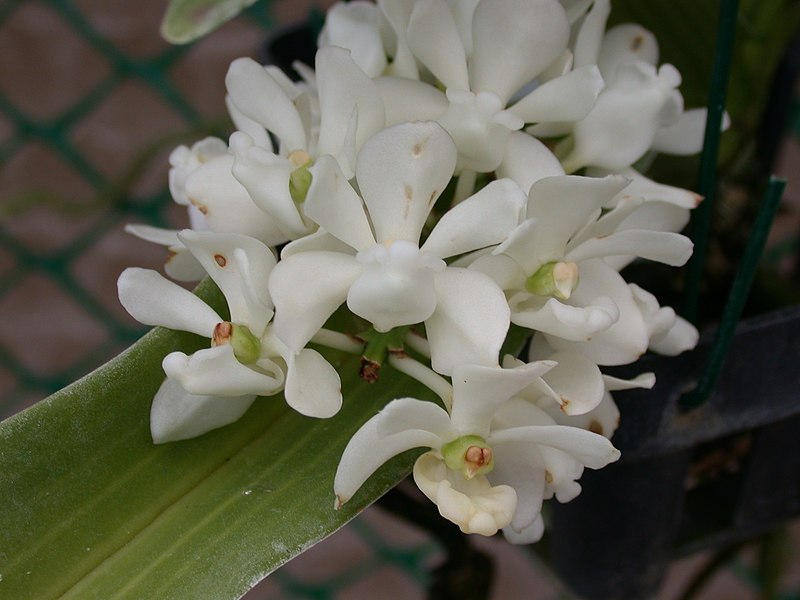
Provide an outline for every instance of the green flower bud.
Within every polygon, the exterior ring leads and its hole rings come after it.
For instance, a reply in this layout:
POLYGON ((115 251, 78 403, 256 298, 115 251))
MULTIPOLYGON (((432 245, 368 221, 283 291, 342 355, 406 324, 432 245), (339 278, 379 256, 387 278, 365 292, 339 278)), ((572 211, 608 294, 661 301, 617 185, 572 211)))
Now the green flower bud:
POLYGON ((231 344, 234 355, 242 364, 252 364, 256 362, 260 356, 261 352, 261 344, 259 340, 246 326, 234 324, 229 322, 221 322, 215 326, 212 337, 212 346, 217 346, 227 344, 231 344))
POLYGON ((532 275, 526 280, 525 289, 531 293, 542 296, 551 296, 561 300, 567 300, 578 285, 578 265, 573 262, 554 262, 545 263, 532 275))
POLYGON ((301 150, 297 150, 290 153, 288 157, 291 163, 297 167, 290 175, 289 186, 291 198, 298 203, 302 203, 305 199, 312 180, 312 175, 308 169, 312 162, 310 155, 306 152, 301 150))
POLYGON ((468 435, 456 439, 442 446, 441 453, 447 466, 453 470, 461 472, 466 479, 471 479, 477 475, 490 473, 494 465, 493 452, 484 439, 478 436, 468 435))

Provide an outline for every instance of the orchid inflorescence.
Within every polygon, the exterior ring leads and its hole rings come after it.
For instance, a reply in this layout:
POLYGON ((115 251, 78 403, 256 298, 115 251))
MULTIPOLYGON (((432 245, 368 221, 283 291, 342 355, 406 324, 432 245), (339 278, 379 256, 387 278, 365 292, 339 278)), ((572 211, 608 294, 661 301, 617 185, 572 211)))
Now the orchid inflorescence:
POLYGON ((228 143, 212 137, 171 153, 170 190, 175 201, 187 207, 193 228, 176 232, 136 224, 129 232, 170 249, 165 273, 183 283, 210 276, 227 300, 227 319, 196 296, 152 270, 129 268, 119 278, 120 301, 139 322, 191 332, 209 339, 209 346, 190 355, 174 351, 162 360, 166 379, 153 400, 150 431, 156 444, 191 438, 240 419, 257 397, 282 393, 290 407, 307 417, 331 418, 343 404, 339 373, 310 343, 364 355, 361 374, 379 386, 382 361, 426 385, 442 399, 440 404, 408 397, 393 400, 356 431, 343 453, 334 481, 335 507, 345 504, 385 461, 411 448, 426 448, 412 471, 419 489, 464 532, 492 535, 501 530, 512 543, 536 542, 543 534, 542 501, 553 496, 565 503, 579 494, 583 468, 600 469, 620 456, 609 440, 620 418, 610 392, 655 384, 651 372, 627 381, 602 374, 600 367, 633 363, 648 349, 671 356, 695 346, 698 331, 647 291, 625 281, 619 270, 638 258, 679 266, 688 260, 693 246, 680 232, 700 198, 693 192, 653 182, 632 166, 651 152, 690 154, 700 150, 705 110, 684 111, 678 71, 670 64, 658 65, 658 45, 650 32, 635 24, 606 29, 610 0, 383 0, 335 4, 321 33, 314 68, 298 64, 301 82, 244 57, 232 62, 226 78, 228 110, 236 128, 228 143), (526 361, 500 354, 512 323, 531 337, 526 361), (365 324, 360 331, 338 331, 324 326, 343 309, 365 324))

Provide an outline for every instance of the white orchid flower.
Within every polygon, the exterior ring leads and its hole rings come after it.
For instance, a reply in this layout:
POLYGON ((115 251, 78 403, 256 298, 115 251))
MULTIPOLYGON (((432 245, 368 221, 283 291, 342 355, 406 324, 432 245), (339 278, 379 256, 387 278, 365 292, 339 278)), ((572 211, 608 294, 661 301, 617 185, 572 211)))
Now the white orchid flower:
POLYGON ((673 265, 683 264, 691 254, 692 244, 687 238, 676 233, 652 230, 643 225, 639 228, 620 229, 618 225, 644 204, 634 199, 620 204, 612 211, 602 215, 602 208, 623 190, 629 181, 613 175, 602 179, 570 176, 543 178, 532 185, 528 196, 527 217, 491 254, 477 258, 469 267, 491 276, 507 293, 514 323, 544 333, 555 348, 561 350, 576 349, 598 364, 625 364, 637 359, 647 348, 649 338, 644 320, 625 281, 604 258, 620 256, 636 256, 673 265))
POLYGON ((296 352, 303 346, 345 300, 351 311, 371 322, 377 331, 386 332, 397 326, 425 323, 434 369, 447 374, 461 361, 495 366, 508 326, 509 310, 502 291, 484 274, 447 266, 443 259, 501 242, 519 221, 525 200, 522 191, 510 180, 495 181, 445 214, 420 248, 421 231, 435 202, 450 180, 456 162, 456 149, 447 133, 434 122, 406 123, 383 130, 364 145, 356 165, 357 194, 335 161, 323 156, 313 168, 313 180, 305 205, 306 214, 324 230, 324 239, 311 236, 288 245, 270 279, 269 289, 276 306, 276 333, 296 352))
POLYGON ((561 411, 556 404, 546 402, 544 396, 539 396, 536 404, 544 410, 557 424, 577 427, 605 437, 611 440, 620 423, 620 412, 613 397, 611 392, 632 389, 652 389, 655 384, 655 374, 647 372, 629 380, 603 375, 605 391, 599 404, 589 412, 578 415, 568 415, 561 411))
POLYGON ((329 417, 336 413, 341 404, 340 384, 336 371, 314 350, 306 349, 298 353, 291 352, 272 333, 270 323, 274 308, 267 292, 267 278, 276 262, 272 252, 259 241, 242 235, 186 231, 180 233, 180 239, 206 270, 225 296, 230 312, 230 320, 226 320, 196 296, 152 270, 129 268, 121 274, 118 284, 120 301, 132 316, 144 324, 191 332, 211 339, 211 347, 188 356, 181 352, 172 352, 164 358, 162 365, 167 375, 167 380, 153 403, 151 427, 156 442, 170 441, 199 434, 228 423, 240 416, 259 395, 273 395, 285 388, 287 402, 297 411, 314 417, 329 417))
POLYGON ((431 85, 408 78, 381 78, 377 80, 383 96, 389 124, 419 119, 437 120, 453 138, 460 153, 456 171, 490 172, 498 168, 503 160, 511 134, 526 123, 576 121, 588 113, 603 85, 598 69, 592 65, 571 71, 571 61, 551 76, 545 72, 566 50, 569 37, 569 25, 564 10, 557 0, 483 0, 463 6, 444 0, 420 0, 414 3, 406 27, 406 40, 411 51, 419 61, 447 89, 444 94, 431 85), (515 102, 515 93, 538 77, 540 85, 515 102))
POLYGON ((231 64, 226 79, 230 105, 247 120, 248 129, 235 132, 231 138, 231 148, 235 156, 233 175, 247 190, 255 203, 272 217, 285 234, 286 240, 298 238, 313 232, 316 226, 305 217, 303 204, 311 179, 310 168, 321 155, 333 156, 348 177, 352 177, 356 154, 368 137, 385 126, 383 106, 374 82, 357 66, 346 49, 331 46, 319 50, 316 56, 315 83, 319 108, 318 123, 310 115, 310 111, 301 111, 296 104, 310 95, 287 92, 272 72, 249 58, 239 58, 231 64), (271 143, 257 139, 253 131, 260 132, 260 139, 267 140, 267 131, 279 140, 278 153, 273 152, 271 143))
POLYGON ((452 408, 449 412, 432 403, 409 398, 395 399, 356 432, 343 453, 334 481, 337 507, 347 502, 380 465, 401 452, 418 447, 432 448, 415 462, 414 478, 423 493, 438 506, 440 513, 467 533, 491 535, 509 526, 513 542, 533 541, 527 533, 541 524, 540 512, 548 466, 554 462, 547 457, 563 454, 583 467, 600 468, 617 459, 620 454, 605 438, 576 428, 556 425, 538 409, 523 401, 524 419, 513 422, 502 418, 510 399, 553 366, 552 362, 544 361, 507 369, 459 364, 452 373, 452 408))
MULTIPOLYGON (((188 147, 183 144, 175 148, 169 156, 169 189, 175 203, 186 206, 191 228, 198 231, 208 230, 208 225, 202 212, 192 204, 186 191, 186 182, 191 174, 208 161, 227 153, 227 145, 220 138, 208 137, 188 147)), ((138 225, 129 224, 125 226, 125 231, 143 240, 164 246, 168 249, 169 257, 165 264, 165 272, 171 277, 179 281, 198 281, 206 274, 202 267, 178 238, 178 230, 160 228, 142 224, 138 225)))
MULTIPOLYGON (((680 155, 695 154, 701 150, 707 112, 705 108, 684 111, 683 98, 677 88, 681 82, 680 73, 670 63, 658 66, 659 48, 654 36, 638 24, 619 25, 603 33, 610 10, 609 0, 596 0, 577 31, 574 52, 576 65, 596 64, 607 84, 587 116, 573 124, 533 126, 528 132, 541 136, 570 134, 572 148, 563 161, 566 172, 574 172, 583 167, 590 166, 616 171, 629 167, 650 150, 680 155)), ((723 130, 729 125, 726 119, 723 130)))
POLYGON ((656 297, 651 293, 634 284, 629 284, 634 298, 644 318, 649 338, 649 349, 660 354, 671 356, 675 356, 696 346, 699 338, 699 334, 696 328, 689 322, 676 314, 672 307, 661 307, 656 297))

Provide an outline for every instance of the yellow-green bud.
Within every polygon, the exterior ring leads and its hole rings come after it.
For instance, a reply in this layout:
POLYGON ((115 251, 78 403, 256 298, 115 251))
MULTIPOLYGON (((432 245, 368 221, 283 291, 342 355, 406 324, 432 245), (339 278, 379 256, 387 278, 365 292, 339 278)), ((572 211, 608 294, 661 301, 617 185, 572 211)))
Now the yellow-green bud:
POLYGON ((302 203, 305 199, 312 180, 312 175, 307 168, 312 165, 312 160, 309 154, 302 150, 295 150, 289 154, 288 159, 296 168, 291 172, 289 183, 290 194, 293 200, 298 203, 302 203))
POLYGON ((261 352, 261 345, 259 340, 246 326, 234 324, 229 322, 221 322, 215 326, 212 337, 212 346, 218 346, 228 344, 232 346, 234 356, 243 364, 252 364, 256 362, 260 356, 261 352))
POLYGON ((561 300, 568 299, 577 286, 579 278, 579 272, 577 264, 573 262, 557 262, 553 261, 543 265, 532 275, 526 280, 525 289, 531 293, 542 296, 551 296, 561 300))
POLYGON ((445 462, 450 469, 461 472, 464 477, 469 480, 478 475, 490 473, 494 465, 493 452, 484 439, 478 436, 468 435, 456 439, 444 445, 440 450, 445 462))

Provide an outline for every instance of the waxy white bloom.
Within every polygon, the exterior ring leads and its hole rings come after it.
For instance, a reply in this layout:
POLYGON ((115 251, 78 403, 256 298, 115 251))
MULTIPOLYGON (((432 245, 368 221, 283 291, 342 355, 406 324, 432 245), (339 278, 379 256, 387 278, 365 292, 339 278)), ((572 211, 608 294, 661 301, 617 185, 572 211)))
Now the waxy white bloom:
POLYGON ((278 335, 297 353, 344 301, 352 312, 370 321, 380 333, 399 326, 424 322, 434 370, 447 375, 457 363, 469 362, 494 366, 508 327, 509 309, 502 291, 485 274, 447 266, 443 259, 499 243, 519 221, 526 197, 511 180, 497 180, 443 215, 422 246, 418 245, 427 216, 453 174, 457 154, 449 135, 435 122, 406 123, 385 130, 368 140, 358 157, 356 176, 360 197, 334 161, 323 156, 313 168, 313 180, 305 205, 306 215, 318 223, 324 234, 302 239, 287 246, 269 281, 269 289, 276 306, 275 328, 278 335))
POLYGON ((692 244, 687 238, 676 233, 649 229, 646 224, 634 221, 638 228, 620 228, 637 210, 647 206, 635 197, 621 203, 614 209, 602 215, 602 209, 625 188, 629 181, 616 175, 601 179, 571 176, 542 178, 532 185, 529 193, 526 218, 491 254, 479 258, 469 267, 492 276, 506 292, 512 312, 511 322, 543 333, 553 347, 559 350, 576 350, 600 365, 626 364, 635 360, 648 348, 649 337, 644 319, 625 281, 605 259, 609 257, 641 257, 673 265, 682 265, 691 254, 692 244))
POLYGON ((555 363, 543 361, 508 369, 459 364, 452 372, 452 408, 449 412, 432 403, 409 398, 395 399, 357 431, 343 453, 334 482, 337 507, 349 500, 379 466, 397 454, 416 447, 429 447, 431 451, 421 456, 414 465, 414 478, 421 491, 438 506, 440 513, 467 533, 492 535, 502 528, 511 542, 526 543, 539 538, 542 528, 540 512, 547 485, 556 486, 554 476, 562 476, 571 481, 580 467, 600 468, 619 458, 619 453, 606 438, 577 428, 557 425, 538 408, 527 402, 510 400, 520 391, 541 377, 555 363))
POLYGON ((435 119, 451 134, 460 153, 456 171, 491 172, 501 165, 512 132, 521 129, 525 123, 576 121, 587 114, 604 84, 597 67, 590 65, 572 71, 569 56, 565 62, 558 60, 567 53, 569 25, 563 8, 557 0, 482 0, 476 4, 466 2, 467 8, 440 0, 421 0, 414 2, 405 26, 405 38, 410 50, 447 90, 444 95, 432 86, 406 78, 378 78, 387 111, 387 124, 418 119, 435 119), (536 78, 540 85, 514 102, 514 95, 536 78), (469 19, 462 13, 474 7, 469 19))
MULTIPOLYGON (((186 182, 192 173, 210 160, 227 153, 227 144, 218 138, 209 137, 193 144, 191 148, 181 145, 174 149, 170 155, 169 189, 173 199, 177 204, 186 206, 191 228, 200 231, 209 229, 203 213, 192 204, 186 191, 186 182)), ((164 267, 167 274, 178 281, 199 281, 205 274, 205 270, 178 238, 178 230, 165 229, 146 225, 126 225, 125 230, 141 239, 167 247, 169 255, 164 267)))
POLYGON ((317 52, 314 79, 316 94, 287 86, 273 71, 247 58, 237 59, 231 64, 226 79, 230 107, 240 116, 240 130, 231 137, 231 147, 234 154, 233 175, 247 190, 255 203, 269 215, 286 235, 284 241, 298 238, 314 231, 317 226, 304 215, 303 202, 311 180, 309 169, 321 155, 331 155, 350 179, 353 174, 356 154, 366 140, 384 126, 384 109, 374 82, 356 64, 346 49, 327 46, 317 52), (279 148, 275 153, 266 132, 272 133, 279 141, 279 148), (319 105, 315 111, 308 107, 311 100, 319 105))
POLYGON ((272 334, 270 323, 274 309, 267 291, 267 279, 276 262, 272 252, 258 240, 235 234, 218 234, 186 230, 180 234, 180 239, 217 284, 225 297, 230 311, 230 321, 225 319, 195 295, 151 270, 130 268, 123 271, 118 284, 120 301, 132 316, 144 324, 191 332, 211 339, 211 347, 188 356, 181 352, 169 353, 161 363, 168 378, 155 398, 151 418, 151 429, 156 443, 194 436, 238 419, 258 395, 273 395, 285 388, 286 401, 298 411, 309 416, 328 417, 336 413, 342 403, 338 374, 315 350, 305 349, 298 353, 292 352, 272 334))
POLYGON ((651 150, 680 155, 695 154, 701 150, 707 112, 705 108, 684 111, 683 98, 677 87, 682 83, 680 73, 670 63, 658 66, 659 48, 654 36, 638 24, 617 25, 603 34, 610 9, 608 0, 595 0, 593 7, 584 20, 576 36, 575 64, 597 64, 607 86, 601 93, 589 114, 572 125, 564 124, 555 127, 539 126, 528 130, 535 135, 556 135, 571 132, 572 149, 563 161, 566 172, 573 172, 585 166, 599 167, 611 171, 618 171, 630 166, 651 150))

